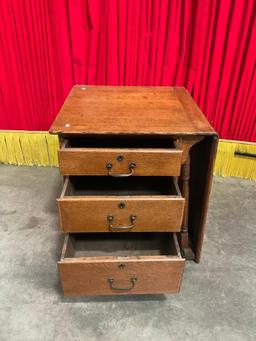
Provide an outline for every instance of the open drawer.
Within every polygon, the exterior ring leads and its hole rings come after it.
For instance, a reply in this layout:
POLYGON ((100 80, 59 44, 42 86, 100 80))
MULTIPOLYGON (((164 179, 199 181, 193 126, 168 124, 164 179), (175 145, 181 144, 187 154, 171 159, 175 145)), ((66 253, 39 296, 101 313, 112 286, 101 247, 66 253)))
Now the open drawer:
POLYGON ((175 293, 179 291, 184 267, 184 260, 181 256, 176 234, 166 233, 162 233, 136 234, 132 233, 126 234, 120 233, 114 234, 107 233, 103 234, 80 234, 66 235, 62 252, 61 258, 58 264, 63 290, 65 295, 101 295, 124 294, 167 293, 175 293))
POLYGON ((62 193, 59 199, 57 199, 59 211, 60 223, 63 231, 68 232, 150 232, 166 231, 175 232, 180 231, 184 208, 185 200, 181 195, 175 178, 167 177, 132 177, 128 179, 116 179, 108 177, 72 177, 66 177, 64 184, 62 193))
POLYGON ((169 137, 168 138, 160 137, 133 136, 129 137, 125 136, 107 136, 102 138, 84 137, 71 137, 66 139, 58 153, 60 171, 62 175, 107 175, 115 177, 126 177, 131 175, 140 176, 179 176, 182 156, 182 150, 176 147, 175 141, 169 137))

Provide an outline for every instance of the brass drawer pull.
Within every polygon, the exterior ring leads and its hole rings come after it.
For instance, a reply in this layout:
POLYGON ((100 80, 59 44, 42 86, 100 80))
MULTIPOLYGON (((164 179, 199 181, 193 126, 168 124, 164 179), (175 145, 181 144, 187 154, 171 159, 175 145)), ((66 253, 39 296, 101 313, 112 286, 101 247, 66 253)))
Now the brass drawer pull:
POLYGON ((114 279, 112 278, 108 278, 108 282, 110 287, 112 290, 123 291, 132 290, 134 287, 137 280, 137 277, 132 277, 130 278, 131 286, 129 287, 115 287, 114 284, 114 279))
POLYGON ((132 163, 129 163, 129 167, 130 173, 122 174, 112 174, 111 169, 112 171, 113 165, 112 163, 108 163, 107 162, 106 167, 108 171, 108 175, 114 177, 128 177, 132 175, 133 175, 134 169, 136 168, 136 164, 134 162, 130 162, 132 163))
POLYGON ((130 217, 131 225, 125 226, 113 226, 112 224, 114 220, 114 216, 112 215, 108 215, 107 219, 108 219, 109 224, 109 228, 111 231, 120 230, 129 230, 135 227, 135 221, 137 217, 135 215, 131 215, 130 217))

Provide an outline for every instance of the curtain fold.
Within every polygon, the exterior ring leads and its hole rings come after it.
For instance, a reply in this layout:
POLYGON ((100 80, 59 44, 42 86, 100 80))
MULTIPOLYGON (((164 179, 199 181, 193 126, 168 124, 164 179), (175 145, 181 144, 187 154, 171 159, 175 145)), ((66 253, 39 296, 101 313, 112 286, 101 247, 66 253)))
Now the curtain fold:
POLYGON ((195 100, 222 138, 249 141, 256 141, 256 66, 256 4, 254 0, 227 1, 209 0, 49 0, 28 1, 24 0, 2 0, 0 6, 0 129, 47 130, 51 124, 73 84, 124 85, 169 85, 185 86, 191 93, 195 100))

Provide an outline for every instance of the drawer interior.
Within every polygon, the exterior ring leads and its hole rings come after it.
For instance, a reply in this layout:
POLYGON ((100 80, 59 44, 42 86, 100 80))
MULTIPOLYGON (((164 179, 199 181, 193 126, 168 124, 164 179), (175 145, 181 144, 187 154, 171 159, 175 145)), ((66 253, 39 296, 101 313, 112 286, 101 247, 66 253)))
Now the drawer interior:
POLYGON ((118 196, 141 195, 164 195, 181 196, 181 194, 177 184, 176 178, 170 177, 131 177, 123 179, 121 178, 118 179, 110 177, 100 176, 70 176, 66 178, 61 197, 68 196, 82 196, 91 195, 95 196, 110 195, 118 196))
POLYGON ((166 148, 170 149, 175 148, 175 142, 176 140, 169 137, 153 136, 118 136, 91 137, 89 136, 84 137, 80 136, 66 138, 64 144, 64 148, 166 148))
POLYGON ((68 234, 66 237, 62 254, 62 259, 69 258, 102 256, 103 257, 121 257, 144 256, 170 256, 181 257, 177 237, 175 233, 95 233, 91 233, 89 234, 68 234))

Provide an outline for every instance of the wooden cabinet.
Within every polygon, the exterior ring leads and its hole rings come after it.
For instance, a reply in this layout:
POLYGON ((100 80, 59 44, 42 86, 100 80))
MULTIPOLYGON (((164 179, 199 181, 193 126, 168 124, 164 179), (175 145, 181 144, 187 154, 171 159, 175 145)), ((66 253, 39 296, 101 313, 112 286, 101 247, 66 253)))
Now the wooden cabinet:
POLYGON ((50 130, 51 133, 59 134, 60 142, 59 158, 60 172, 64 177, 63 191, 58 199, 60 226, 66 234, 61 258, 58 264, 64 295, 85 295, 163 293, 179 292, 184 267, 185 259, 193 259, 198 263, 200 258, 214 162, 218 137, 189 94, 184 88, 170 87, 129 87, 77 86, 73 87, 50 130))

